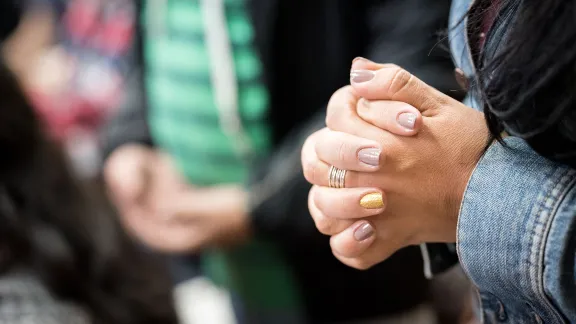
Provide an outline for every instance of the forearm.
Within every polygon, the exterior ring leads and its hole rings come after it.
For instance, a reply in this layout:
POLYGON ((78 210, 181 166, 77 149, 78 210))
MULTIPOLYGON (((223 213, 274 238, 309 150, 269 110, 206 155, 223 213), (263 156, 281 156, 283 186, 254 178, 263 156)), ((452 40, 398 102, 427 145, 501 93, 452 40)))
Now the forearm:
POLYGON ((564 166, 556 164, 536 154, 519 138, 507 138, 508 149, 497 143, 492 145, 478 164, 469 182, 460 211, 458 234, 458 249, 461 262, 465 270, 480 290, 486 312, 502 316, 501 306, 507 308, 509 312, 527 321, 533 321, 535 313, 547 323, 557 323, 576 320, 576 287, 574 267, 574 258, 576 251, 576 171, 564 166))

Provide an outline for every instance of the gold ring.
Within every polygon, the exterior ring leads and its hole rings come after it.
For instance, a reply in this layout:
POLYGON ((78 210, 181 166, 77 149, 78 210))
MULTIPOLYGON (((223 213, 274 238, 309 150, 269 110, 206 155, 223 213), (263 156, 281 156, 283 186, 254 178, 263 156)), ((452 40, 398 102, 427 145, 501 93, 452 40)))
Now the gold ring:
POLYGON ((330 188, 345 188, 345 178, 347 171, 347 170, 340 169, 334 166, 331 166, 329 172, 329 179, 328 184, 330 188))

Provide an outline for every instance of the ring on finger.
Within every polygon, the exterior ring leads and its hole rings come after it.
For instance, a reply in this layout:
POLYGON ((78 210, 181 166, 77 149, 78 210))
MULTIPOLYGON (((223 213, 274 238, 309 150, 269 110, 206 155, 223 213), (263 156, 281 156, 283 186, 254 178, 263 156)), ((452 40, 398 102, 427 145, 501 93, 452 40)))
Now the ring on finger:
POLYGON ((329 176, 328 183, 330 188, 345 188, 345 179, 347 171, 348 170, 340 169, 332 165, 330 168, 329 172, 329 176))

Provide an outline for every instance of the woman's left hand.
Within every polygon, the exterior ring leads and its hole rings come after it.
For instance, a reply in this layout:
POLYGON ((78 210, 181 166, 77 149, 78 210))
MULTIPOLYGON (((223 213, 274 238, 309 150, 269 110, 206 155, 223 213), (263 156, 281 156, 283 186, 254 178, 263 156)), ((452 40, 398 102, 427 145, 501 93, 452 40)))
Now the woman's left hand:
POLYGON ((356 60, 353 65, 351 88, 344 88, 334 94, 328 106, 327 121, 328 128, 313 134, 304 145, 302 159, 305 176, 314 186, 310 192, 309 207, 318 229, 331 237, 331 247, 336 257, 349 266, 366 269, 384 260, 401 248, 425 242, 455 242, 458 212, 468 179, 481 155, 488 139, 488 133, 482 114, 439 92, 397 66, 376 64, 365 60, 356 60), (406 103, 418 109, 422 113, 421 129, 416 136, 398 136, 396 129, 400 115, 390 113, 398 102, 406 103), (347 170, 344 189, 328 188, 330 165, 347 170), (381 151, 377 165, 367 165, 360 157, 363 148, 370 147, 369 143, 376 143, 381 151), (350 104, 357 97, 363 97, 355 104, 350 104))

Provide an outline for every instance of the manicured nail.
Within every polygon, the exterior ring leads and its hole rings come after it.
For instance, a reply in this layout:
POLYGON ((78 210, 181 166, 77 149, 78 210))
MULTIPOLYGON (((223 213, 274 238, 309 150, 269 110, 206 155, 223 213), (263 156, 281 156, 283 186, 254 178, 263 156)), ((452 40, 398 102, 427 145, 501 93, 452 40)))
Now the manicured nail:
POLYGON ((363 208, 370 209, 379 209, 384 207, 384 203, 382 193, 369 193, 361 198, 360 203, 360 204, 363 208))
POLYGON ((374 71, 366 70, 352 70, 350 74, 351 81, 355 83, 362 83, 367 82, 371 80, 375 77, 375 73, 374 71))
POLYGON ((417 118, 416 114, 412 113, 401 113, 397 118, 397 122, 403 127, 409 130, 413 130, 415 126, 416 116, 417 118))
POLYGON ((368 222, 366 222, 359 226, 358 226, 354 232, 354 238, 358 241, 363 241, 368 239, 373 236, 375 232, 373 226, 368 222))
POLYGON ((367 148, 360 150, 358 153, 358 159, 362 162, 371 166, 378 166, 380 162, 380 156, 381 152, 380 149, 374 148, 367 148))
POLYGON ((353 59, 352 64, 356 63, 357 62, 373 63, 372 61, 363 57, 357 57, 353 59))

